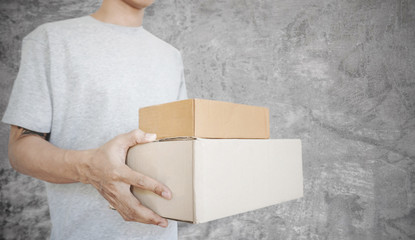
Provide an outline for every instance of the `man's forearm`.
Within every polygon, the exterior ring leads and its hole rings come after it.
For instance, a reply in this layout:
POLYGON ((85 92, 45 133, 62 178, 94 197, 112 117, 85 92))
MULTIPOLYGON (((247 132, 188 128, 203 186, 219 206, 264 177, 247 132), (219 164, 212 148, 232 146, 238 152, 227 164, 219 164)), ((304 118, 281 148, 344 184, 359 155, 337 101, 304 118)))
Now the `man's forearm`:
POLYGON ((129 168, 125 163, 125 159, 129 148, 138 144, 154 141, 156 138, 156 134, 147 134, 138 129, 132 131, 128 133, 118 135, 98 148, 89 150, 78 151, 61 149, 53 145, 47 141, 47 134, 40 133, 12 125, 11 129, 9 145, 9 157, 13 168, 22 173, 46 181, 54 183, 67 183, 80 182, 91 185, 96 188, 101 195, 114 207, 126 221, 135 221, 143 223, 154 224, 163 227, 167 227, 168 223, 166 219, 163 218, 144 206, 131 194, 130 187, 134 186, 142 189, 151 191, 166 199, 172 199, 172 194, 168 187, 151 178, 129 168))
POLYGON ((57 183, 71 183, 80 181, 79 171, 78 170, 81 163, 92 156, 92 150, 77 151, 61 149, 53 145, 44 139, 41 135, 29 134, 23 130, 12 127, 11 137, 10 135, 9 154, 10 162, 13 168, 22 173, 48 182, 57 183))

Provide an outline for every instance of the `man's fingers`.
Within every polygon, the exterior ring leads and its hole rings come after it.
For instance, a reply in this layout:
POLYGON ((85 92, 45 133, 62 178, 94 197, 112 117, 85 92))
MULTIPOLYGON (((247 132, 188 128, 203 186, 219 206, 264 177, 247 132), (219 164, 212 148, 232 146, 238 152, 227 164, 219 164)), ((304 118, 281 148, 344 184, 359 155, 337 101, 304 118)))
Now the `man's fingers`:
POLYGON ((126 146, 131 147, 135 145, 140 143, 144 143, 154 141, 156 140, 157 135, 153 133, 146 133, 140 130, 140 129, 136 129, 132 131, 121 135, 119 136, 123 142, 126 146))
POLYGON ((167 227, 168 225, 168 221, 152 211, 141 204, 139 205, 137 210, 141 218, 146 220, 148 224, 153 224, 157 225, 161 227, 167 227))
POLYGON ((168 200, 172 198, 172 194, 169 188, 163 184, 153 179, 138 172, 134 171, 127 166, 125 166, 122 174, 121 175, 121 180, 131 185, 142 189, 151 191, 164 198, 168 200))
POLYGON ((117 209, 126 221, 134 221, 148 224, 152 224, 157 225, 161 227, 167 227, 168 221, 144 206, 130 193, 127 195, 122 196, 122 201, 120 205, 117 209))

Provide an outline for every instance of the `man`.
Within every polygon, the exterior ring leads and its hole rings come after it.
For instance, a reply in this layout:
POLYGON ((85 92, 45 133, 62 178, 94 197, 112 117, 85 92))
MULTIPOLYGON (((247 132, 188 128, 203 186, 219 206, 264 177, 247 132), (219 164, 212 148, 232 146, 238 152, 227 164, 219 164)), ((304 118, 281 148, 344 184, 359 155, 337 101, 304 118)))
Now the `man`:
POLYGON ((130 192, 131 185, 154 192, 164 198, 171 199, 173 195, 168 187, 157 181, 132 170, 124 164, 127 150, 136 144, 154 141, 157 136, 138 130, 138 108, 187 98, 181 55, 176 49, 148 32, 142 26, 144 8, 152 4, 152 0, 104 0, 98 11, 89 16, 44 24, 40 26, 24 38, 20 69, 14 84, 8 107, 3 117, 3 122, 10 124, 9 158, 12 165, 17 171, 45 181, 52 225, 51 239, 177 239, 177 224, 173 221, 169 222, 141 204, 130 192), (117 211, 110 210, 109 205, 113 206, 117 211))

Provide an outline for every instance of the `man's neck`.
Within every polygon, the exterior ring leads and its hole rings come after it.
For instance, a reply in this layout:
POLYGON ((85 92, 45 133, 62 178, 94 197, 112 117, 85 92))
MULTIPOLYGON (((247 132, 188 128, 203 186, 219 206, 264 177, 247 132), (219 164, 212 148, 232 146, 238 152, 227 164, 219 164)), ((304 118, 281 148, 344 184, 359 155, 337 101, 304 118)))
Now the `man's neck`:
POLYGON ((137 27, 142 25, 143 17, 144 13, 144 9, 139 9, 135 8, 120 0, 104 0, 101 6, 95 13, 91 14, 91 16, 100 21, 113 24, 124 26, 133 27, 137 27))

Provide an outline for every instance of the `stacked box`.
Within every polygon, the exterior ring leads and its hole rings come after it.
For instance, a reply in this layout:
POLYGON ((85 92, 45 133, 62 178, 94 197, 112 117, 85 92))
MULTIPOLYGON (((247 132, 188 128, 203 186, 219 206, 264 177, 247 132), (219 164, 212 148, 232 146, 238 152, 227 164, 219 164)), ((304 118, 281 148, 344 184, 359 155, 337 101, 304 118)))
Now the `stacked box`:
POLYGON ((162 216, 171 219, 195 223, 201 223, 273 205, 303 196, 303 186, 301 141, 297 139, 269 139, 269 113, 268 108, 201 99, 189 99, 139 109, 140 130, 158 135, 158 141, 137 145, 129 150, 126 163, 133 169, 164 183, 171 189, 174 198, 166 200, 149 191, 133 188, 133 193, 143 204, 162 216))
POLYGON ((179 101, 147 107, 139 109, 139 128, 145 132, 156 133, 158 139, 177 137, 218 138, 221 139, 269 139, 269 112, 268 108, 255 106, 203 99, 188 99, 179 101))

